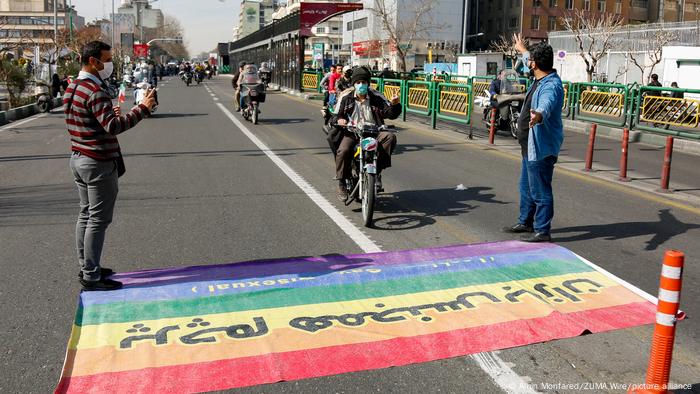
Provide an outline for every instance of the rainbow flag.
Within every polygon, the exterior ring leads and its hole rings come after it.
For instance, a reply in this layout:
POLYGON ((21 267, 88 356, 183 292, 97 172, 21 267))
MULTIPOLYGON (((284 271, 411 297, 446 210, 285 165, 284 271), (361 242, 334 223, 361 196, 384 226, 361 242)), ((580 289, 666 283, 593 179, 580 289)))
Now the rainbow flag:
POLYGON ((170 392, 175 393, 209 391, 416 363, 504 348, 651 323, 655 322, 655 305, 566 249, 553 244, 532 244, 512 241, 381 253, 263 261, 134 272, 115 276, 126 284, 119 292, 82 292, 57 393, 125 392, 134 393, 170 392))

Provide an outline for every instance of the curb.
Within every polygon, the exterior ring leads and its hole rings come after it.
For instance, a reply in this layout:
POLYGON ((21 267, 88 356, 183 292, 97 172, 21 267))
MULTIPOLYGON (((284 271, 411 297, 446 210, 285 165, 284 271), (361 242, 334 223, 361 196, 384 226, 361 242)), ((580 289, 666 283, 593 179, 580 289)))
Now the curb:
MULTIPOLYGON (((566 155, 560 155, 557 166, 570 172, 570 173, 583 175, 618 186, 622 188, 628 188, 668 199, 673 202, 679 202, 688 204, 697 209, 700 205, 700 197, 680 191, 673 190, 680 186, 684 187, 688 185, 672 185, 672 193, 661 192, 658 185, 642 180, 635 180, 623 183, 619 182, 616 168, 601 166, 595 170, 590 172, 583 172, 579 166, 563 163, 575 159, 566 155)), ((463 133, 448 129, 432 129, 419 122, 408 120, 403 123, 404 127, 431 133, 437 133, 466 142, 472 143, 479 146, 484 149, 489 149, 498 151, 516 157, 520 157, 520 146, 516 144, 508 144, 498 140, 494 145, 488 144, 488 138, 483 138, 476 136, 470 139, 463 133)), ((600 126, 598 126, 598 133, 600 130, 600 126)))
MULTIPOLYGON (((642 143, 655 146, 664 147, 666 143, 666 136, 634 130, 630 130, 629 143, 642 143)), ((700 142, 678 138, 674 138, 674 151, 697 155, 700 155, 700 142)), ((588 130, 592 122, 563 119, 564 126, 567 131, 571 131, 587 135, 589 134, 588 130)), ((597 135, 614 139, 618 141, 622 139, 622 130, 614 127, 598 124, 597 129, 597 135)))
MULTIPOLYGON (((32 116, 39 113, 38 107, 34 104, 30 104, 25 106, 14 108, 7 111, 0 112, 0 126, 3 125, 32 116)), ((53 98, 53 109, 60 107, 62 104, 62 98, 53 98)))

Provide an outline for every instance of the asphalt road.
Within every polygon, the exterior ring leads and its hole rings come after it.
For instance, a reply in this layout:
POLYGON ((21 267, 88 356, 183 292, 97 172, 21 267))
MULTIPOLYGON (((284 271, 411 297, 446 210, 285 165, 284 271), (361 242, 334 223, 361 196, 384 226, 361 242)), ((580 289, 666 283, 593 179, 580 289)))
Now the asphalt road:
MULTIPOLYGON (((360 253, 361 249, 252 143, 217 106, 217 102, 233 110, 230 80, 219 76, 201 86, 186 87, 174 78, 159 88, 161 106, 157 115, 120 136, 128 173, 120 180, 120 195, 103 256, 104 264, 121 271, 297 256, 360 253)), ((59 112, 13 127, 0 128, 0 276, 1 315, 0 393, 44 393, 52 390, 58 380, 75 311, 78 289, 73 229, 78 208, 77 196, 68 167, 69 142, 59 112)), ((383 176, 386 193, 381 195, 374 229, 362 229, 382 249, 391 250, 508 239, 499 229, 514 222, 517 216, 519 160, 516 155, 476 144, 455 133, 427 130, 422 124, 397 122, 399 143, 392 167, 383 176), (454 190, 461 183, 467 190, 454 190)), ((700 311, 700 292, 695 284, 700 280, 700 208, 558 168, 554 176, 556 208, 553 234, 554 240, 651 294, 656 294, 663 250, 674 248, 687 252, 682 305, 690 317, 679 324, 671 381, 682 384, 700 383, 700 326, 694 322, 700 311)), ((498 393, 503 391, 493 379, 493 364, 502 361, 527 383, 638 383, 644 380, 652 327, 647 326, 503 350, 494 356, 461 357, 422 364, 246 388, 237 391, 274 393, 293 392, 341 393, 398 392, 498 393)), ((306 102, 280 94, 270 94, 262 108, 261 125, 247 127, 265 144, 360 228, 361 216, 355 204, 348 207, 336 203, 333 160, 320 128, 318 102, 306 102)), ((579 392, 568 390, 544 389, 548 392, 579 392)))

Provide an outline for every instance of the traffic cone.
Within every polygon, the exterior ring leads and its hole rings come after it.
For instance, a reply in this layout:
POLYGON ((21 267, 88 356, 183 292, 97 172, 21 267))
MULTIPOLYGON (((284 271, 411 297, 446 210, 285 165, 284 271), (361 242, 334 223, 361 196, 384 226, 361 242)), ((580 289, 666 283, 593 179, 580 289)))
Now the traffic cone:
POLYGON ((670 250, 665 253, 662 267, 656 317, 656 321, 647 374, 646 383, 640 387, 633 387, 627 392, 637 394, 662 394, 669 393, 668 388, 676 324, 678 315, 684 258, 684 253, 676 250, 670 250))

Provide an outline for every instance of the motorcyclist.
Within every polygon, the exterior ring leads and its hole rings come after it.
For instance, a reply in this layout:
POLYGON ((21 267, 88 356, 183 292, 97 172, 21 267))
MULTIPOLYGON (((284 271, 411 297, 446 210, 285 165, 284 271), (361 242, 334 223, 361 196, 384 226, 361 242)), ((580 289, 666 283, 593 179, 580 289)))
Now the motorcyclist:
MULTIPOLYGON (((369 87, 372 72, 366 67, 359 67, 352 70, 351 82, 353 86, 349 91, 353 94, 345 94, 339 102, 335 119, 338 126, 328 136, 328 141, 335 155, 336 167, 336 178, 339 182, 337 196, 340 201, 346 201, 348 196, 345 186, 345 180, 350 178, 354 149, 358 141, 355 134, 348 132, 344 126, 350 124, 360 128, 366 125, 382 125, 385 119, 395 119, 400 115, 402 108, 398 97, 393 97, 390 102, 379 92, 369 87)), ((392 133, 381 131, 377 137, 378 147, 378 171, 391 166, 391 156, 396 144, 396 136, 392 133)), ((381 190, 381 178, 377 177, 379 190, 381 190)))
POLYGON ((262 62, 260 67, 258 71, 258 73, 263 82, 268 83, 271 81, 271 70, 268 66, 268 62, 262 62))
POLYGON ((257 67, 253 64, 247 64, 241 73, 237 82, 238 88, 237 95, 239 98, 239 105, 242 109, 244 105, 244 95, 241 95, 241 90, 242 84, 261 84, 262 82, 259 77, 257 67))
POLYGON ((348 89, 352 87, 351 79, 352 75, 352 66, 347 65, 343 67, 341 77, 336 80, 335 88, 337 96, 338 96, 337 101, 340 101, 340 97, 342 96, 342 92, 344 92, 348 89))
POLYGON ((232 81, 232 86, 235 92, 235 100, 236 110, 237 112, 241 110, 240 103, 240 93, 238 85, 238 81, 243 70, 246 65, 246 61, 240 61, 238 64, 238 70, 234 75, 232 81))
POLYGON ((492 80, 488 88, 489 96, 490 107, 484 110, 484 119, 487 119, 493 107, 494 108, 498 108, 498 104, 497 97, 501 92, 502 79, 505 77, 505 73, 503 69, 498 72, 496 79, 492 80))

